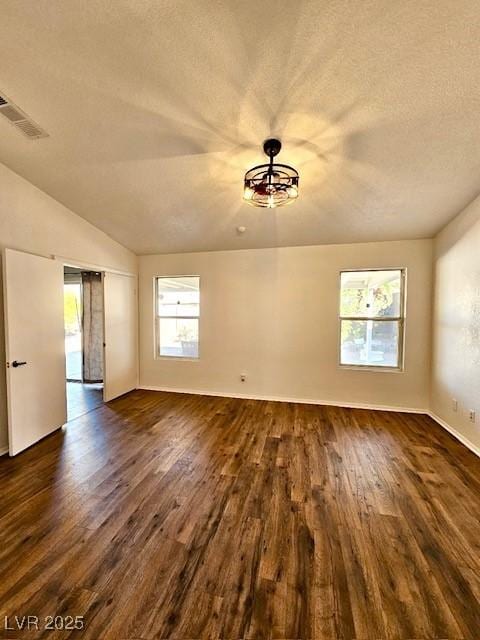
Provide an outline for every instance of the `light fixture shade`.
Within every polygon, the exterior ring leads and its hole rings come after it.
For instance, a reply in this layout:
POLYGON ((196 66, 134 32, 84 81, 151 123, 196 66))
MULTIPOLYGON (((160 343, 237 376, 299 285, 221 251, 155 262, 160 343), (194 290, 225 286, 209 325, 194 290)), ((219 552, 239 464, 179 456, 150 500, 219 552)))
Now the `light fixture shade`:
POLYGON ((273 163, 273 158, 280 151, 281 143, 275 139, 270 139, 264 142, 264 151, 270 158, 269 164, 265 164, 254 167, 245 173, 244 184, 244 201, 253 206, 269 208, 275 208, 295 201, 298 195, 299 174, 293 167, 282 164, 273 163))

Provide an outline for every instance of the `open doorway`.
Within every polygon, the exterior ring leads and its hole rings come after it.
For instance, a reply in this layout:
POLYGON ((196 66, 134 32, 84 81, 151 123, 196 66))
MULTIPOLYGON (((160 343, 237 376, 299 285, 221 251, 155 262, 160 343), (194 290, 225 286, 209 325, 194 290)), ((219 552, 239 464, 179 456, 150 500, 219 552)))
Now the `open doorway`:
POLYGON ((64 315, 65 337, 67 405, 68 421, 76 418, 103 404, 104 365, 103 363, 104 325, 102 273, 65 266, 64 271, 64 315))

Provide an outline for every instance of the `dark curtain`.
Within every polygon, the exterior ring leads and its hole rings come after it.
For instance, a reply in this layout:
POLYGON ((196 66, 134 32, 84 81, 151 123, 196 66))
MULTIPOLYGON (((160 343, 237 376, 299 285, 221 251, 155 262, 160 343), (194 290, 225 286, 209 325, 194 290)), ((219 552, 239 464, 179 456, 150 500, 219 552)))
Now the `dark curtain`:
POLYGON ((100 273, 92 272, 82 272, 83 308, 83 380, 85 383, 92 382, 103 382, 103 333, 104 329, 103 294, 102 278, 100 273))

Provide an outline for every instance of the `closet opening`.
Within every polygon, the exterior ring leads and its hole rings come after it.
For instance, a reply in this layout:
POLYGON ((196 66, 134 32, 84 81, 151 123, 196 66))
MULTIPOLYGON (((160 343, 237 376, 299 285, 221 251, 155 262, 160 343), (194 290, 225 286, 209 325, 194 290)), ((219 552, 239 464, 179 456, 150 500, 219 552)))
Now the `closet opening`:
POLYGON ((103 280, 102 273, 64 266, 64 309, 67 411, 68 422, 100 406, 103 402, 104 370, 104 309, 103 280))

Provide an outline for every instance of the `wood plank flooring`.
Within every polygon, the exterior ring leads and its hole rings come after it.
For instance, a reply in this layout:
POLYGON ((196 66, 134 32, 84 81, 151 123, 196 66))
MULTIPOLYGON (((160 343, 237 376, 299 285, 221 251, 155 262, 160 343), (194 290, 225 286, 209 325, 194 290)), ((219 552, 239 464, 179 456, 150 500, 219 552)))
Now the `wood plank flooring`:
POLYGON ((71 421, 100 406, 103 404, 103 384, 99 383, 93 383, 83 384, 79 382, 71 382, 67 381, 66 385, 67 399, 67 410, 68 420, 71 421))
POLYGON ((353 640, 480 639, 480 460, 426 416, 292 404, 137 391, 86 414, 16 458, 0 460, 0 638, 77 638, 97 640, 129 640, 214 638, 353 640), (43 629, 45 617, 50 616, 84 616, 85 629, 76 631, 43 629), (4 630, 4 615, 13 624, 14 616, 38 615, 40 630, 4 630))

